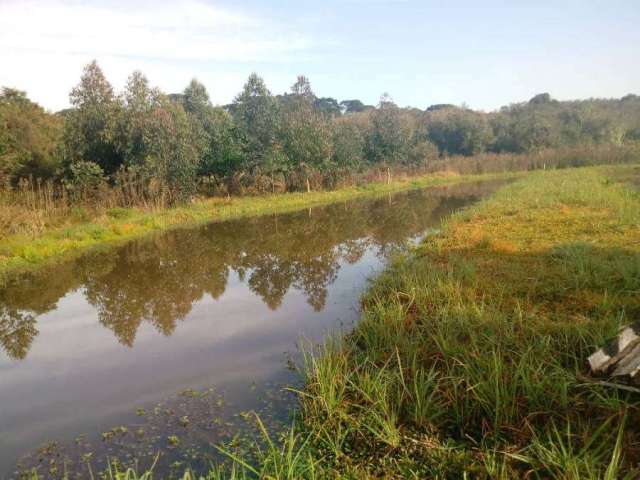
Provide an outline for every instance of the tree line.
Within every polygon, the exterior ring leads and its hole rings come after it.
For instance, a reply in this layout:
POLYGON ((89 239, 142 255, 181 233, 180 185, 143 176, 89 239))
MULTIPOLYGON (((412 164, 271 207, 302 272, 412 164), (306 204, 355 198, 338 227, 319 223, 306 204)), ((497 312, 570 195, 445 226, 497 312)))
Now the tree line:
POLYGON ((205 87, 194 78, 182 93, 168 95, 153 87, 141 72, 133 72, 122 92, 116 93, 95 60, 84 68, 79 84, 70 93, 71 108, 52 115, 30 100, 24 92, 5 87, 0 94, 0 177, 8 184, 14 184, 21 178, 53 179, 72 194, 115 185, 138 189, 144 195, 165 195, 173 201, 187 200, 198 191, 212 193, 269 192, 334 187, 343 175, 379 168, 423 168, 451 155, 473 156, 483 153, 530 153, 552 148, 582 145, 621 145, 640 141, 640 97, 630 94, 620 99, 594 99, 578 101, 556 101, 546 94, 487 113, 449 104, 433 105, 425 110, 398 107, 386 93, 374 107, 357 100, 341 100, 316 96, 307 77, 299 76, 288 94, 273 95, 258 75, 253 73, 230 105, 214 106, 205 87))

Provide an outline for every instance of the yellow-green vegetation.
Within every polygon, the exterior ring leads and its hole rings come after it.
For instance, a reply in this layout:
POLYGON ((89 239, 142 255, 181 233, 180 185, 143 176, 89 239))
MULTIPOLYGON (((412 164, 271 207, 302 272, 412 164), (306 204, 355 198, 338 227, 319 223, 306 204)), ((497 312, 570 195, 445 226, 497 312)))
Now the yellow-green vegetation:
POLYGON ((638 390, 630 391, 591 377, 585 359, 622 325, 638 319, 640 312, 640 193, 621 179, 640 178, 640 167, 610 168, 603 167, 534 173, 501 190, 491 198, 452 217, 440 235, 428 238, 415 252, 398 260, 378 279, 363 301, 363 318, 353 333, 343 340, 328 342, 320 353, 309 357, 306 386, 302 400, 304 425, 309 428, 327 465, 348 477, 425 478, 556 478, 568 479, 637 478, 640 453, 638 390))
POLYGON ((36 235, 13 235, 0 239, 0 285, 10 273, 40 266, 47 261, 61 259, 80 254, 90 248, 134 239, 157 231, 237 218, 275 213, 282 213, 329 203, 405 190, 487 179, 513 177, 516 173, 473 175, 436 174, 382 183, 373 183, 359 187, 352 187, 335 190, 303 193, 287 193, 262 196, 213 198, 178 207, 151 211, 138 208, 113 208, 96 218, 73 214, 62 220, 62 225, 55 224, 36 235))

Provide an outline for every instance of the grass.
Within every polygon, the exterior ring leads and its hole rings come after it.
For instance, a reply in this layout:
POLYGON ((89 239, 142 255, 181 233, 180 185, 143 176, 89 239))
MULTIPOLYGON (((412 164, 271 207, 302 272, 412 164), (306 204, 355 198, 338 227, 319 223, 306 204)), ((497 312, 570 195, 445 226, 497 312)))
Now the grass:
POLYGON ((327 452, 327 465, 340 475, 368 478, 556 478, 560 479, 637 478, 640 455, 638 394, 602 384, 590 377, 585 358, 623 325, 640 316, 640 193, 616 178, 640 178, 640 167, 596 168, 536 172, 502 189, 489 199, 450 218, 440 235, 429 238, 412 253, 399 259, 377 279, 363 301, 363 318, 353 333, 339 341, 330 341, 306 363, 307 386, 301 399, 304 424, 317 435, 317 451, 327 452))
MULTIPOLYGON (((323 345, 308 349, 302 369, 306 383, 300 394, 300 417, 289 432, 273 442, 262 427, 263 438, 244 453, 226 450, 232 465, 213 468, 205 478, 347 478, 440 478, 509 479, 513 478, 590 479, 631 479, 640 476, 640 393, 591 377, 586 357, 625 324, 640 318, 640 313, 640 166, 583 168, 532 173, 499 190, 494 196, 449 218, 440 234, 428 237, 418 248, 398 258, 372 285, 362 301, 362 319, 352 333, 343 337, 329 337, 323 345)), ((188 471, 183 480, 197 477, 188 471)))
POLYGON ((293 211, 304 208, 362 197, 380 195, 391 192, 477 180, 513 176, 517 174, 458 175, 433 174, 417 177, 383 183, 373 183, 365 186, 344 188, 333 191, 324 191, 305 193, 290 193, 251 197, 214 198, 179 207, 152 211, 136 208, 111 208, 98 218, 89 216, 79 208, 67 215, 62 225, 57 224, 47 227, 45 222, 39 216, 38 220, 43 226, 37 234, 13 234, 0 239, 0 285, 8 280, 10 275, 25 270, 36 268, 50 261, 65 259, 82 253, 91 248, 122 242, 141 237, 157 231, 236 218, 293 211))

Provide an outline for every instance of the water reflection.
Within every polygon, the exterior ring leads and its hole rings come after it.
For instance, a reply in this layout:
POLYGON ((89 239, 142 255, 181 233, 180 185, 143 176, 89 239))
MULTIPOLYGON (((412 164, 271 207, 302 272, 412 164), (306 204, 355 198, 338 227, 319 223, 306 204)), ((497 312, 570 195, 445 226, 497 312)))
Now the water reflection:
POLYGON ((224 294, 230 272, 235 272, 272 311, 279 308, 286 293, 293 288, 303 292, 310 306, 316 311, 323 310, 326 300, 328 287, 335 279, 341 264, 358 262, 366 250, 375 247, 376 255, 381 255, 423 232, 433 219, 478 195, 488 187, 475 185, 412 192, 371 201, 350 202, 291 214, 212 224, 201 229, 176 231, 149 240, 133 242, 119 249, 87 255, 77 262, 59 265, 21 278, 0 292, 0 342, 7 356, 17 360, 25 358, 37 332, 36 317, 55 308, 58 300, 70 291, 80 289, 88 302, 96 309, 100 323, 113 332, 120 343, 130 347, 134 345, 137 332, 143 322, 148 322, 164 335, 170 335, 189 313, 193 304, 208 294, 215 300, 224 294))
MULTIPOLYGON (((162 234, 113 249, 91 253, 76 261, 60 264, 17 279, 0 292, 0 477, 8 479, 17 459, 48 440, 71 443, 80 432, 101 446, 100 434, 116 426, 139 422, 134 413, 139 406, 149 409, 184 389, 223 389, 231 411, 257 409, 256 396, 264 393, 261 386, 249 392, 248 385, 289 385, 297 379, 286 368, 285 352, 291 352, 302 335, 313 341, 343 322, 348 325, 357 320, 357 300, 367 280, 394 249, 438 226, 441 217, 497 188, 497 182, 410 192, 374 200, 350 202, 288 214, 240 220, 162 234)), ((217 439, 213 430, 192 431, 206 446, 217 439)), ((165 446, 155 438, 139 447, 154 453, 165 446)), ((166 461, 181 460, 176 448, 166 461)), ((114 455, 111 446, 103 445, 104 455, 114 455)), ((157 431, 160 439, 174 433, 157 431)))
POLYGON ((1 305, 0 310, 0 341, 6 353, 10 358, 17 359, 22 359, 26 356, 32 342, 38 331, 35 326, 36 322, 35 316, 30 313, 25 313, 1 305))

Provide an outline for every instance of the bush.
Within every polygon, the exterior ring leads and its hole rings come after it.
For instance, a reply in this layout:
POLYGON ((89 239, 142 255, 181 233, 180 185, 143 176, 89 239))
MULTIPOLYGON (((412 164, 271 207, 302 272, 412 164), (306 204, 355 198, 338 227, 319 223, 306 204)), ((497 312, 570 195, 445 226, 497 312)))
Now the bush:
POLYGON ((96 196, 101 187, 106 186, 106 178, 102 169, 99 165, 93 162, 85 161, 78 161, 70 165, 68 174, 65 180, 65 187, 72 197, 79 199, 84 199, 96 196))

